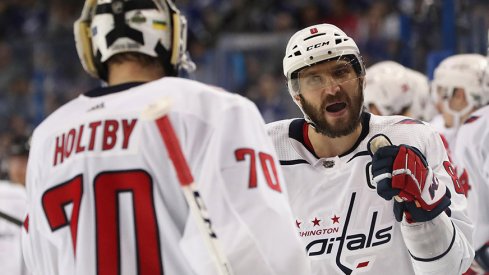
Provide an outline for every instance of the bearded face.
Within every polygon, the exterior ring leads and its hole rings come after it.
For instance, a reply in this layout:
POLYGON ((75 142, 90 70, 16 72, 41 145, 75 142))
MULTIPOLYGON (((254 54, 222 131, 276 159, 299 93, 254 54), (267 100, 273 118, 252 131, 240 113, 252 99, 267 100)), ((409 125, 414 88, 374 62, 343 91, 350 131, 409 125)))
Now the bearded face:
POLYGON ((355 79, 354 83, 347 83, 347 85, 340 85, 337 92, 333 94, 328 93, 327 95, 322 98, 320 104, 314 104, 314 100, 306 99, 301 93, 299 96, 299 100, 303 111, 310 119, 313 122, 316 132, 332 138, 342 137, 350 134, 357 128, 360 123, 360 116, 363 106, 363 95, 359 79, 355 79), (349 93, 346 89, 350 89, 349 93))

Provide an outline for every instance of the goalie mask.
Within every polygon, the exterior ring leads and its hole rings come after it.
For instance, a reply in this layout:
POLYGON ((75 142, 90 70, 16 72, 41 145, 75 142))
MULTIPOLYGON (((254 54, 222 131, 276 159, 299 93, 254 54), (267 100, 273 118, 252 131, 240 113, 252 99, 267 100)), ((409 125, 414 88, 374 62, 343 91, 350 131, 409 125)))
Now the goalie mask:
POLYGON ((364 92, 364 104, 368 109, 370 105, 374 105, 379 111, 381 115, 402 115, 412 106, 414 94, 412 84, 408 76, 407 69, 400 64, 392 61, 384 61, 375 64, 367 69, 366 80, 366 86, 364 92))
POLYGON ((132 52, 139 53, 158 58, 161 62, 167 75, 176 76, 180 68, 192 71, 196 67, 190 60, 186 52, 187 24, 185 17, 180 13, 171 0, 86 0, 81 17, 74 23, 74 31, 77 51, 84 69, 91 75, 106 81, 108 72, 105 62, 111 57, 120 53, 132 52))
POLYGON ((297 101, 296 96, 300 94, 299 73, 304 68, 309 67, 321 62, 332 60, 347 60, 350 65, 354 68, 357 77, 362 77, 366 74, 363 62, 360 56, 359 50, 353 39, 347 36, 342 30, 335 26, 330 24, 320 24, 305 28, 295 33, 290 39, 287 45, 284 59, 283 60, 283 72, 287 79, 287 85, 290 94, 303 113, 305 118, 308 123, 312 124, 311 120, 297 101))

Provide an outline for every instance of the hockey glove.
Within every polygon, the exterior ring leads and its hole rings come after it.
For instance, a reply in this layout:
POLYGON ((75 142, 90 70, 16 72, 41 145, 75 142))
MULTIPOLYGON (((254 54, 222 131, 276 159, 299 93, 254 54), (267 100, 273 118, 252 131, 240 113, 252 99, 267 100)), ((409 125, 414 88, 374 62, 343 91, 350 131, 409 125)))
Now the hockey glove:
POLYGON ((377 193, 386 200, 390 200, 395 196, 394 211, 397 221, 402 221, 402 213, 405 213, 407 222, 422 222, 431 220, 447 209, 450 204, 450 194, 446 186, 435 177, 424 156, 417 148, 407 145, 395 146, 392 145, 379 148, 373 156, 372 161, 372 169, 373 181, 377 188, 377 193))

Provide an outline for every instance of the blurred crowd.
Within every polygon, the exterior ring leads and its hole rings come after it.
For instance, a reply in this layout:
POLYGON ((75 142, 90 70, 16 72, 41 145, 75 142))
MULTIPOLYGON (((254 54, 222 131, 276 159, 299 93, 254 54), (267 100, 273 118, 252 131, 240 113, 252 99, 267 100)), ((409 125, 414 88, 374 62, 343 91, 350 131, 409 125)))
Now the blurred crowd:
MULTIPOLYGON (((198 67, 197 71, 188 77, 219 86, 248 97, 256 103, 264 118, 268 122, 300 114, 287 93, 281 65, 286 41, 290 34, 303 27, 319 23, 330 23, 338 26, 356 40, 367 66, 383 60, 392 60, 426 74, 429 53, 447 49, 442 23, 447 21, 444 4, 451 1, 433 0, 346 0, 310 1, 286 0, 177 0, 178 5, 189 21, 190 34, 189 41, 189 52, 198 67)), ((33 128, 60 105, 99 84, 84 72, 77 58, 72 28, 83 6, 83 0, 0 0, 0 120, 0 160, 4 158, 12 137, 20 135, 29 135, 33 128)), ((456 17, 451 20, 456 41, 452 53, 477 52, 486 55, 489 3, 485 0, 453 0, 456 17)), ((4 173, 6 168, 2 165, 0 172, 4 173)))

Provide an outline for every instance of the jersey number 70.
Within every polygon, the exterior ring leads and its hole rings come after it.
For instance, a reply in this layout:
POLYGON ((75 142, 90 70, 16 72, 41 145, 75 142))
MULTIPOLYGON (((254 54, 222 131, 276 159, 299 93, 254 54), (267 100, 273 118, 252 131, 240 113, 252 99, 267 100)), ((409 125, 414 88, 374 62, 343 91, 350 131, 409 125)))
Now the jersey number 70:
MULTIPOLYGON (((120 275, 120 253, 119 218, 118 202, 119 194, 126 192, 132 194, 133 204, 135 237, 137 254, 137 275, 163 274, 161 258, 159 234, 153 198, 153 182, 151 176, 144 170, 129 170, 127 171, 117 171, 103 172, 97 175, 93 183, 96 219, 96 237, 97 273, 107 275, 120 275)), ((74 252, 76 256, 77 232, 79 214, 83 193, 83 175, 78 175, 68 181, 60 184, 48 190, 43 194, 42 203, 48 222, 53 232, 66 226, 70 227, 74 252), (71 220, 68 220, 64 207, 72 202, 71 220)))
MULTIPOLYGON (((280 193, 281 189, 276 167, 273 157, 270 155, 262 152, 258 152, 258 156, 267 184, 271 189, 280 193)), ((235 154, 236 160, 241 161, 245 161, 245 156, 249 156, 250 165, 249 180, 249 184, 248 188, 252 189, 257 187, 257 182, 256 153, 254 149, 247 148, 236 149, 235 154)))

